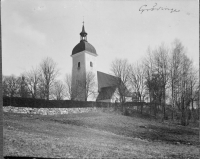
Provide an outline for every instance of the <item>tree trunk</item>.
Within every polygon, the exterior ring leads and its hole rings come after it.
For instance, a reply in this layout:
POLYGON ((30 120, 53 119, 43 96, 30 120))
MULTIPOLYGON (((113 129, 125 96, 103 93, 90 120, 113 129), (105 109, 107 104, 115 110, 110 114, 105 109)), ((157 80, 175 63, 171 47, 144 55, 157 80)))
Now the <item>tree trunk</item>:
POLYGON ((188 121, 187 110, 185 106, 185 103, 183 98, 181 104, 182 112, 181 121, 181 125, 185 126, 188 125, 188 121))
POLYGON ((49 100, 49 85, 47 85, 46 92, 46 99, 49 100))
MULTIPOLYGON (((141 115, 143 112, 143 103, 141 106, 141 115)), ((141 103, 141 95, 139 93, 139 100, 141 103)))
POLYGON ((158 104, 154 103, 154 116, 157 117, 157 105, 158 104))
POLYGON ((174 120, 174 106, 175 108, 174 104, 175 106, 174 101, 174 90, 173 79, 172 82, 172 93, 171 91, 172 95, 172 105, 171 116, 171 120, 174 120))
POLYGON ((181 125, 185 126, 186 124, 186 120, 184 119, 186 119, 184 107, 184 103, 181 103, 181 109, 182 107, 181 112, 182 112, 181 121, 181 125))
POLYGON ((36 97, 36 88, 37 90, 36 85, 34 85, 34 91, 32 95, 33 99, 34 98, 36 97), (33 97, 33 96, 34 96, 35 97, 33 97))
POLYGON ((192 108, 191 115, 191 120, 194 122, 196 122, 195 112, 194 105, 194 100, 192 98, 191 103, 192 108))
POLYGON ((165 98, 165 88, 163 88, 162 99, 163 115, 165 121, 167 119, 166 112, 165 98))
POLYGON ((174 121, 174 109, 172 107, 171 116, 171 120, 174 121))

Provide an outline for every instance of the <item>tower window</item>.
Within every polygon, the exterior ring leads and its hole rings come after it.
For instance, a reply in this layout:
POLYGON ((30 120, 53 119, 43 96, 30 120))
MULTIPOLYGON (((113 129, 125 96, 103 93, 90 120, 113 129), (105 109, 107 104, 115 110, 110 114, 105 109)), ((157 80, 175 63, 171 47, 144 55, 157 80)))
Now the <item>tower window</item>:
POLYGON ((90 67, 93 67, 93 63, 91 61, 90 63, 90 67))
POLYGON ((80 62, 78 62, 78 68, 80 68, 80 62))

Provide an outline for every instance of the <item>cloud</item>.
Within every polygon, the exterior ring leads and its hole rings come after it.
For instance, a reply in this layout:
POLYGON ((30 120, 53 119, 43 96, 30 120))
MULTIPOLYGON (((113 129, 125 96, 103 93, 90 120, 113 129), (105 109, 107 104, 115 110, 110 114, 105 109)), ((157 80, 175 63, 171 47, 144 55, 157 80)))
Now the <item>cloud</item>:
POLYGON ((14 18, 14 32, 18 35, 34 42, 38 44, 39 45, 44 45, 46 41, 46 37, 45 34, 40 31, 36 29, 27 21, 21 16, 20 15, 15 13, 13 16, 14 18))

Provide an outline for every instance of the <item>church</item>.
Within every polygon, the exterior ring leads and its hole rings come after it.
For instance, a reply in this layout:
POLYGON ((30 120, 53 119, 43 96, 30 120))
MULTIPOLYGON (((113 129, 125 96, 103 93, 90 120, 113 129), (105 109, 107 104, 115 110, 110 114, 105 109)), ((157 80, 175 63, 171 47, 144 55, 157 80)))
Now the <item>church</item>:
MULTIPOLYGON (((119 102, 120 98, 118 90, 118 85, 117 81, 120 79, 116 77, 99 71, 97 71, 97 65, 96 63, 98 55, 95 48, 87 41, 87 34, 85 30, 84 24, 83 22, 82 30, 80 34, 80 42, 73 48, 71 56, 72 58, 72 83, 71 87, 72 91, 72 98, 73 100, 84 101, 89 101, 110 102, 119 102)), ((131 95, 130 94, 127 98, 131 99, 131 95)))

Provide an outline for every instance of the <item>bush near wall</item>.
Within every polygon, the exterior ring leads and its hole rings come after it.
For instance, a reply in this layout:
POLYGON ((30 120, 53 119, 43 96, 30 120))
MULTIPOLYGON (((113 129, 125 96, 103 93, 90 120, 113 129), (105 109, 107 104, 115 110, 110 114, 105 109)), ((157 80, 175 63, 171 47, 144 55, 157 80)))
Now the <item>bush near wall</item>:
POLYGON ((22 107, 39 108, 78 108, 95 107, 113 107, 118 105, 120 104, 111 103, 99 102, 85 101, 81 101, 63 100, 52 100, 36 99, 30 98, 12 97, 3 97, 3 106, 7 106, 22 107))

